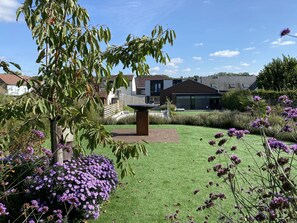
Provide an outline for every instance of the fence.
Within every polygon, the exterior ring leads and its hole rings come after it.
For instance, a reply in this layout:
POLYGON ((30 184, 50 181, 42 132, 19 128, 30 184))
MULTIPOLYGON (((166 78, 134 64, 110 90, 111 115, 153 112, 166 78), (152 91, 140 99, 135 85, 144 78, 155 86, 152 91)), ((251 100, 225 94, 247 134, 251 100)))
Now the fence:
POLYGON ((145 96, 139 96, 131 95, 121 94, 120 96, 120 100, 124 102, 123 103, 124 105, 135 104, 145 104, 145 96))
POLYGON ((111 116, 123 110, 123 102, 121 101, 117 101, 117 103, 109 105, 104 106, 104 117, 106 118, 111 116))

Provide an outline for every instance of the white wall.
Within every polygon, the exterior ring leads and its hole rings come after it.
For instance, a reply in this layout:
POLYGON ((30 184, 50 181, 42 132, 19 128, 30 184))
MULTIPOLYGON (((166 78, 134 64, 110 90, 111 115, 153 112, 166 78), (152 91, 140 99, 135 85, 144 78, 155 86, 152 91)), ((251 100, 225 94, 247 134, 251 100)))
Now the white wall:
POLYGON ((145 94, 146 96, 150 96, 151 95, 150 88, 150 80, 146 80, 145 83, 145 94))
POLYGON ((21 95, 30 91, 28 89, 27 86, 22 86, 18 87, 14 85, 8 85, 7 88, 7 95, 21 95))

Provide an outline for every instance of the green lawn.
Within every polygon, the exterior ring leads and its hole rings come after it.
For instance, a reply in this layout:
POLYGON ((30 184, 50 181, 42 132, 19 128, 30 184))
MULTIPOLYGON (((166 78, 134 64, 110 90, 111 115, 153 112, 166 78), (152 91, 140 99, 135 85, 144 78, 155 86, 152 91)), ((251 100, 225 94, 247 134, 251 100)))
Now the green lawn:
POLYGON ((204 113, 213 112, 213 110, 186 110, 184 111, 176 111, 175 110, 174 115, 181 115, 190 116, 194 116, 198 114, 204 113))
MULTIPOLYGON (((215 152, 217 147, 212 147, 208 145, 208 141, 213 138, 214 133, 223 130, 194 126, 170 125, 151 125, 150 128, 175 128, 178 132, 180 139, 180 143, 150 143, 147 147, 150 155, 133 162, 133 167, 136 173, 134 177, 129 176, 121 180, 117 189, 108 202, 104 203, 101 210, 101 215, 95 223, 136 223, 171 222, 165 219, 166 216, 172 214, 179 209, 179 222, 189 222, 189 216, 193 216, 196 222, 203 222, 204 216, 207 213, 214 217, 215 211, 201 213, 196 211, 197 207, 207 198, 208 193, 214 190, 219 191, 225 191, 227 188, 215 187, 208 190, 205 186, 208 182, 216 179, 213 174, 207 173, 206 169, 212 167, 213 164, 207 162, 207 158, 215 152), (194 195, 193 191, 200 188, 200 192, 194 195)), ((243 161, 242 165, 252 164, 252 162, 247 151, 243 148, 243 144, 234 139, 233 143, 235 143, 240 147, 237 151, 243 161)), ((260 143, 259 136, 255 136, 249 135, 246 140, 251 143, 260 143)), ((135 126, 107 126, 108 129, 119 128, 135 128, 135 126)), ((108 151, 101 150, 96 152, 112 157, 108 151)), ((232 198, 229 193, 229 204, 225 204, 224 209, 228 209, 231 204, 232 198)), ((211 221, 208 222, 216 222, 215 220, 211 221)))

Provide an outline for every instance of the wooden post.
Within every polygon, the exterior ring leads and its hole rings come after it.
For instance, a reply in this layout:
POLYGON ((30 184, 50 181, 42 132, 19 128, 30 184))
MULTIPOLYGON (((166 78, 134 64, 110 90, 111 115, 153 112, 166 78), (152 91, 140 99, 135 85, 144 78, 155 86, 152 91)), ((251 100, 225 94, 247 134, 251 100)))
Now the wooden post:
POLYGON ((149 118, 148 113, 150 113, 146 110, 147 111, 136 111, 136 134, 139 135, 149 135, 149 127, 148 129, 149 123, 149 118))

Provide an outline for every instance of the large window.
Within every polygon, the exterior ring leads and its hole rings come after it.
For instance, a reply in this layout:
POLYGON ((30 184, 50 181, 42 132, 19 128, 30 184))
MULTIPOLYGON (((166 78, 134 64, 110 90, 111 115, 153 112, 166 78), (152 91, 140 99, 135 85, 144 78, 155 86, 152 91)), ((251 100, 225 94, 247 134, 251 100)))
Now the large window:
POLYGON ((163 81, 161 80, 153 80, 155 81, 151 81, 151 86, 150 84, 151 89, 151 93, 152 97, 154 95, 160 95, 160 91, 163 90, 163 81))
POLYGON ((211 103, 212 98, 217 98, 216 96, 200 95, 178 95, 176 98, 176 105, 178 108, 193 109, 206 109, 210 108, 211 104, 210 101, 211 103))

